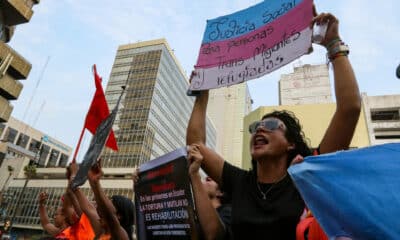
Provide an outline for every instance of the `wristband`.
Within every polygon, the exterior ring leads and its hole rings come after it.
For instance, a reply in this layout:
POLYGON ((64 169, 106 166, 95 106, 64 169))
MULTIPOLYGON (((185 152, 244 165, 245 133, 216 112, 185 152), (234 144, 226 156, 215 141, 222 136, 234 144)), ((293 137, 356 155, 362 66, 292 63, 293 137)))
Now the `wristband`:
POLYGON ((327 59, 328 57, 329 61, 332 61, 337 58, 341 56, 348 56, 349 52, 349 47, 345 44, 342 42, 340 42, 340 44, 334 47, 329 49, 327 55, 327 59))
POLYGON ((328 50, 329 52, 329 50, 335 43, 342 42, 340 38, 338 37, 333 39, 326 45, 326 47, 328 50))

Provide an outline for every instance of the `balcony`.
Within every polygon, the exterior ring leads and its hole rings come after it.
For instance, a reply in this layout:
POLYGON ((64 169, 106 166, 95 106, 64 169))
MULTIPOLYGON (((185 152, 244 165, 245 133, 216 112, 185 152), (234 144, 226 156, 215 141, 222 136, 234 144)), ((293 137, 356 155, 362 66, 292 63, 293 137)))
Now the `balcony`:
POLYGON ((15 79, 19 80, 20 79, 25 79, 27 78, 32 67, 30 63, 24 58, 20 55, 14 50, 6 44, 0 41, 0 75, 6 74, 5 73, 5 71, 15 79))
POLYGON ((4 0, 0 1, 0 7, 3 11, 4 17, 4 22, 5 24, 10 26, 17 25, 23 23, 29 22, 33 14, 32 7, 35 4, 39 3, 39 0, 4 0))
POLYGON ((3 33, 0 40, 1 41, 7 42, 6 43, 10 41, 13 35, 15 30, 15 26, 7 26, 6 25, 2 26, 3 30, 2 28, 3 33))
POLYGON ((13 107, 4 97, 0 96, 0 122, 7 122, 10 116, 13 109, 13 107))
POLYGON ((0 85, 0 95, 7 99, 8 100, 14 100, 18 98, 22 90, 23 86, 21 83, 11 77, 10 75, 6 74, 1 78, 0 85))

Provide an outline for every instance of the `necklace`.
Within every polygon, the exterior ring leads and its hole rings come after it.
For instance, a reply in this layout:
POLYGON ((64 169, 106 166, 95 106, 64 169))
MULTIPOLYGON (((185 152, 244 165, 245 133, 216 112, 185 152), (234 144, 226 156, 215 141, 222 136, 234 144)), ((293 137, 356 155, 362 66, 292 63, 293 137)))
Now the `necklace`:
POLYGON ((267 199, 267 196, 268 194, 273 188, 276 184, 286 177, 287 173, 285 175, 276 181, 272 183, 270 187, 264 192, 261 188, 260 184, 257 180, 257 187, 259 191, 262 196, 262 199, 265 200, 267 199))
POLYGON ((260 184, 261 183, 257 182, 257 187, 259 191, 262 196, 262 199, 265 200, 267 199, 267 195, 271 190, 273 187, 275 183, 271 184, 271 185, 264 193, 262 190, 260 186, 260 184))

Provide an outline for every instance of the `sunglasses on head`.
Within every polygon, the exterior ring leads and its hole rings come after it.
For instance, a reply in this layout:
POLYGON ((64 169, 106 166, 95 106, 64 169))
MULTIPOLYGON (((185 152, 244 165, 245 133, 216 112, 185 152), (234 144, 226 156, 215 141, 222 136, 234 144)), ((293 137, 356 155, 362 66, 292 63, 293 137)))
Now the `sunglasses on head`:
POLYGON ((249 125, 249 132, 252 134, 254 134, 260 126, 264 128, 269 131, 274 131, 280 128, 282 128, 282 123, 277 119, 272 118, 272 119, 263 120, 259 121, 256 121, 249 125))

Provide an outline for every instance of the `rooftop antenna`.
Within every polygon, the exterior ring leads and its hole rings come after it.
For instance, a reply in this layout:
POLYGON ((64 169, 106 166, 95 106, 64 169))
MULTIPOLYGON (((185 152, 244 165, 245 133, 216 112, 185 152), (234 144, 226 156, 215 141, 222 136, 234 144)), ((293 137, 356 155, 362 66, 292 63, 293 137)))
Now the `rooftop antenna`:
POLYGON ((46 102, 44 99, 43 101, 38 112, 37 113, 35 120, 33 121, 32 128, 34 128, 42 111, 46 103, 46 102))
POLYGON ((27 104, 27 106, 24 112, 22 119, 23 122, 25 122, 25 119, 28 112, 30 108, 32 103, 37 90, 40 83, 42 79, 46 68, 50 59, 50 56, 48 56, 44 66, 40 74, 35 87, 31 96, 27 104))

